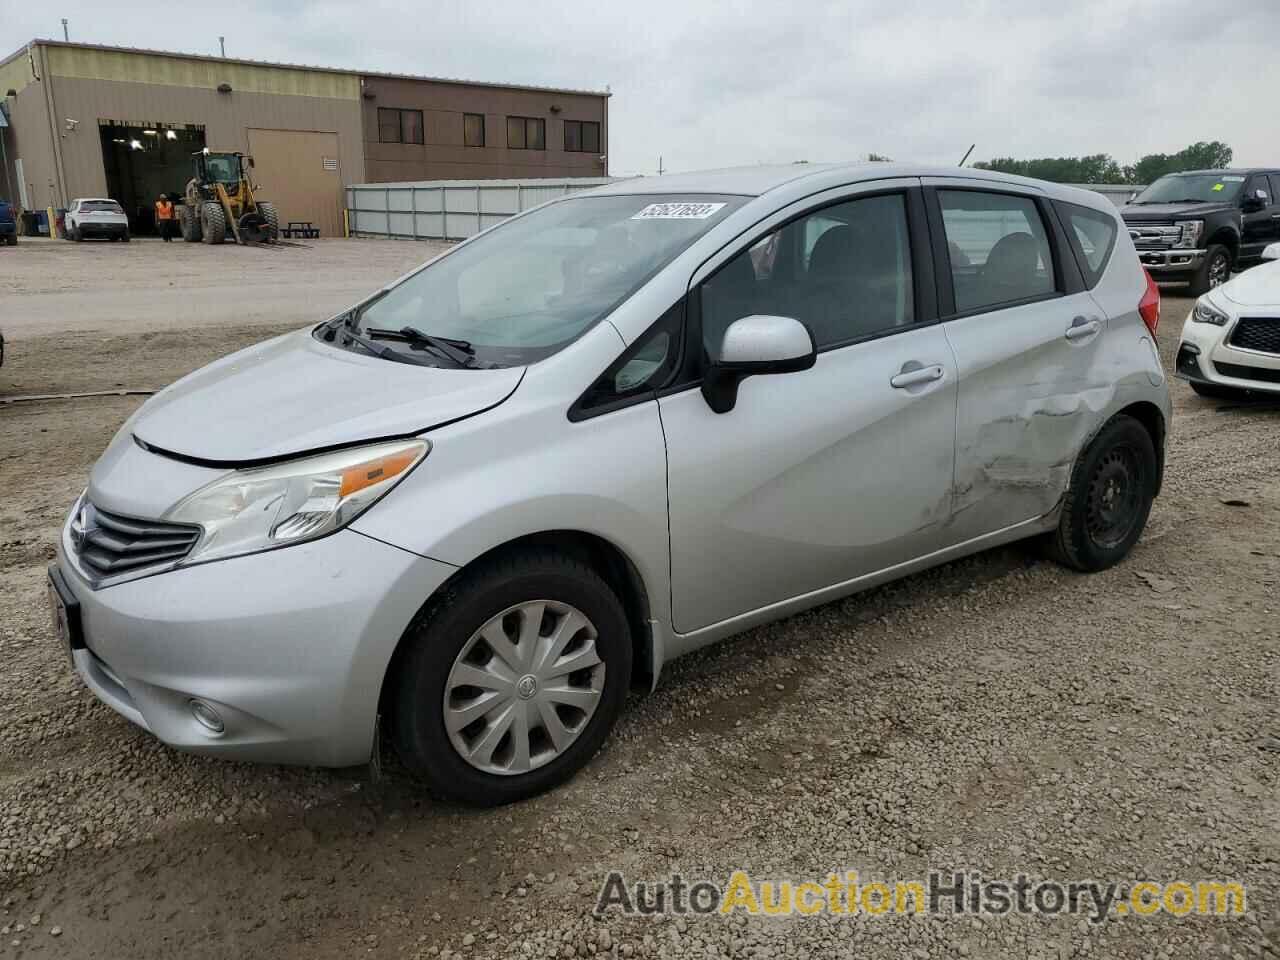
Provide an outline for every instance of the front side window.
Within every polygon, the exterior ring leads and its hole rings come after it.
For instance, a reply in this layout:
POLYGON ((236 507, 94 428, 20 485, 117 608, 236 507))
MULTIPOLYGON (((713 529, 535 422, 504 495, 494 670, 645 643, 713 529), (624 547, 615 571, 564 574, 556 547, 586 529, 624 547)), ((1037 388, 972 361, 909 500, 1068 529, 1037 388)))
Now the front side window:
MULTIPOLYGON (((355 323, 359 331, 399 331, 408 325, 430 335, 466 342, 477 366, 517 366, 552 355, 610 313, 668 262, 744 202, 742 197, 707 195, 647 195, 637 196, 574 197, 548 205, 504 223, 411 275, 358 312, 355 323)), ((642 376, 652 356, 637 356, 637 364, 621 372, 621 389, 642 376)), ((387 340, 388 345, 399 350, 412 349, 413 345, 387 340)), ((430 358, 428 350, 414 356, 430 358)))
POLYGON ((1234 202, 1241 194, 1245 179, 1244 175, 1209 173, 1170 174, 1159 178, 1134 199, 1132 203, 1142 205, 1147 204, 1222 201, 1234 202))
POLYGON ((1026 197, 989 192, 940 190, 938 194, 946 236, 957 312, 966 312, 1048 295, 1056 290, 1051 250, 1043 220, 1034 201, 1026 197))
POLYGON ((545 120, 540 118, 514 117, 510 115, 507 119, 508 148, 515 149, 545 150, 545 120))
POLYGON ((1058 201, 1057 206, 1061 219, 1065 219, 1072 243, 1089 288, 1093 288, 1101 278, 1112 251, 1118 231, 1115 218, 1103 212, 1069 203, 1058 201))
POLYGON ((838 203, 799 218, 751 244, 704 283, 699 292, 704 347, 709 357, 717 356, 728 324, 754 314, 789 316, 809 326, 819 350, 914 323, 913 283, 905 195, 891 194, 838 203))
POLYGON ((1271 194, 1266 176, 1260 175, 1255 175, 1247 182, 1245 196, 1248 199, 1256 199, 1268 206, 1271 202, 1271 194), (1264 196, 1258 197, 1259 191, 1264 196))
POLYGON ((379 142, 393 143, 424 144, 423 114, 421 110, 412 110, 393 108, 378 108, 379 142))

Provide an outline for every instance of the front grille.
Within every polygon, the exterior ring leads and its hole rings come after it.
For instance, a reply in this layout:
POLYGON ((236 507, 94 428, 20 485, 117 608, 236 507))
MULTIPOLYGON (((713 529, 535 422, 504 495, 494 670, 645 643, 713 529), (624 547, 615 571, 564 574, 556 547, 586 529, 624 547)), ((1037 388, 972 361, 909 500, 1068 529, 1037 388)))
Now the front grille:
POLYGON ((1280 318, 1245 317, 1239 320, 1233 330, 1228 341, 1230 346, 1267 353, 1280 354, 1280 318))
POLYGON ((1216 362, 1214 362, 1215 369, 1220 375, 1243 380, 1250 380, 1258 382, 1280 383, 1280 370, 1269 369, 1235 364, 1216 362))
POLYGON ((188 554, 201 534, 201 527, 125 517, 98 508, 86 500, 71 523, 71 539, 79 561, 86 570, 103 578, 117 576, 134 570, 180 559, 188 554))
POLYGON ((1127 228, 1135 247, 1139 251, 1150 250, 1170 250, 1181 237, 1181 228, 1174 226, 1172 222, 1160 222, 1142 221, 1144 222, 1127 224, 1127 228))

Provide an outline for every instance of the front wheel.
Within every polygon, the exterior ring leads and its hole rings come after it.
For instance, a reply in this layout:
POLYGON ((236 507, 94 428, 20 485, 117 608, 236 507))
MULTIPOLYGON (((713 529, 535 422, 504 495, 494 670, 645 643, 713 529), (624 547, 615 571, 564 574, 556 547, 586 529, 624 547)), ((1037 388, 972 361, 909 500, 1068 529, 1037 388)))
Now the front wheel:
POLYGON ((1191 279, 1190 292, 1197 297, 1226 282, 1230 277, 1232 266, 1232 259, 1230 251, 1227 247, 1215 243, 1208 248, 1204 262, 1191 279))
POLYGON ((1049 535, 1049 550, 1054 559, 1066 566, 1085 572, 1101 571, 1124 559, 1141 535, 1153 503, 1156 486, 1158 463, 1152 438, 1141 423, 1128 415, 1118 415, 1106 424, 1077 460, 1064 501, 1057 531, 1049 535))
POLYGON ((393 719, 395 744, 404 763, 440 794, 474 805, 492 806, 523 799, 561 784, 587 763, 602 744, 619 716, 630 683, 632 647, 628 622, 617 596, 597 573, 580 560, 549 550, 524 550, 484 565, 465 575, 410 625, 396 681, 393 719))

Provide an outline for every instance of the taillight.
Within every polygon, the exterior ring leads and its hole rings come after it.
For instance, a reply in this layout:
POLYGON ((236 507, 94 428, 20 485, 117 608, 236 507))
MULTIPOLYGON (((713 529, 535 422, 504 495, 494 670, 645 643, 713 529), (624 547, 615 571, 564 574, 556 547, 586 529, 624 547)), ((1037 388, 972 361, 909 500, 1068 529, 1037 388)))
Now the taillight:
POLYGON ((1158 286, 1149 273, 1144 267, 1144 275, 1146 279, 1146 290, 1140 301, 1138 309, 1144 323, 1154 337, 1158 328, 1160 317, 1160 294, 1158 286))

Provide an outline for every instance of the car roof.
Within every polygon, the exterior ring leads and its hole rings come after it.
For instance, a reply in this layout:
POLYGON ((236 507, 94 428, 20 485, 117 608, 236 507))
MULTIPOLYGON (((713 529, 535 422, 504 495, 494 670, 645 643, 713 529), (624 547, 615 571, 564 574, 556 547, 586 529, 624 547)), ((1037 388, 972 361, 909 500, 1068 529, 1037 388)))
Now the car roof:
POLYGON ((1221 168, 1198 170, 1177 171, 1164 176, 1191 175, 1246 175, 1274 173, 1280 172, 1277 168, 1262 168, 1252 167, 1250 168, 1221 168))
POLYGON ((82 203, 87 202, 100 202, 119 203, 112 198, 86 197, 81 198, 75 198, 72 202, 78 202, 82 203))
POLYGON ((596 195, 666 194, 697 193, 760 196, 780 187, 805 179, 824 180, 835 178, 849 183, 865 180, 928 177, 964 178, 1030 185, 1043 189, 1059 185, 1013 175, 971 168, 945 167, 877 161, 842 163, 800 163, 736 167, 650 177, 621 179, 592 191, 596 195))
POLYGON ((651 177, 642 176, 618 180, 590 191, 590 195, 715 194, 760 197, 786 188, 793 192, 800 187, 812 187, 801 192, 808 193, 862 181, 931 177, 967 180, 1010 185, 1031 189, 1046 195, 1106 210, 1114 206, 1099 194, 1065 185, 982 169, 877 161, 839 163, 799 163, 728 168, 651 177))

